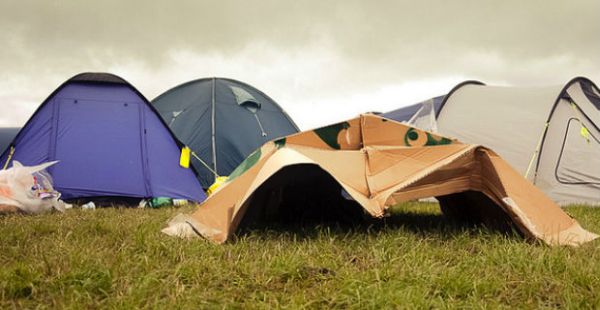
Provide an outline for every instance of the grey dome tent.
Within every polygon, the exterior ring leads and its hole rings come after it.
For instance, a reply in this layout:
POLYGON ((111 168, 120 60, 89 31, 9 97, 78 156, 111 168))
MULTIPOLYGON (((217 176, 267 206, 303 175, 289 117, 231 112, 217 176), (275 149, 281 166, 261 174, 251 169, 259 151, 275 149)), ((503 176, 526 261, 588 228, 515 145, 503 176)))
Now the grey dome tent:
POLYGON ((292 120, 278 104, 262 92, 247 84, 232 79, 220 78, 205 78, 191 81, 172 88, 154 99, 152 103, 177 137, 190 148, 199 159, 193 157, 192 161, 201 183, 206 189, 215 181, 214 173, 224 176, 229 174, 249 155, 267 141, 298 132, 298 128, 292 120))
POLYGON ((587 78, 576 77, 564 85, 545 87, 508 87, 488 86, 476 81, 467 81, 456 86, 444 98, 436 112, 437 128, 439 132, 468 143, 482 144, 495 150, 513 166, 560 205, 579 203, 600 205, 600 92, 597 86, 587 78))

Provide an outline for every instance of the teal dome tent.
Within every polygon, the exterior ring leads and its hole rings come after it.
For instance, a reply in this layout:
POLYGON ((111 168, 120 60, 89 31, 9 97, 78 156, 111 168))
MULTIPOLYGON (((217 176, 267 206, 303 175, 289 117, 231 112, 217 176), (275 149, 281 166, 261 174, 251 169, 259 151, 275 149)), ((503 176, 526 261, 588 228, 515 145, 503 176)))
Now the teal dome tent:
POLYGON ((192 163, 204 188, 208 187, 215 181, 215 174, 222 176, 228 175, 250 154, 267 141, 298 132, 298 128, 292 120, 276 102, 258 89, 239 81, 223 78, 205 78, 188 82, 172 88, 156 98, 152 103, 177 137, 192 149, 192 163))

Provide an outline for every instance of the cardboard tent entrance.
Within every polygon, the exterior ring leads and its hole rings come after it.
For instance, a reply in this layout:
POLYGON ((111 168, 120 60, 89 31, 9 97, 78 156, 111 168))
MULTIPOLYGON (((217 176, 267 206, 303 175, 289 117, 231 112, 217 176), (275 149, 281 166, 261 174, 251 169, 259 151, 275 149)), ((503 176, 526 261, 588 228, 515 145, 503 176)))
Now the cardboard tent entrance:
MULTIPOLYGON (((555 204, 492 151, 482 146, 465 144, 410 127, 387 119, 372 115, 362 115, 358 118, 334 125, 292 135, 267 143, 248 157, 230 176, 229 181, 219 189, 192 215, 180 215, 171 221, 170 226, 162 231, 170 235, 188 236, 197 234, 219 243, 226 241, 235 231, 247 213, 259 206, 281 206, 282 192, 270 191, 271 195, 255 195, 261 187, 285 188, 305 173, 301 169, 276 178, 277 173, 298 165, 308 165, 317 167, 330 176, 369 214, 374 217, 384 216, 390 206, 403 201, 432 196, 447 198, 446 209, 461 212, 462 205, 470 205, 471 209, 490 204, 508 216, 525 236, 541 240, 549 244, 575 245, 595 239, 597 235, 586 231, 555 204), (471 195, 474 191, 484 195, 471 195)), ((493 214, 481 212, 484 217, 493 214)))

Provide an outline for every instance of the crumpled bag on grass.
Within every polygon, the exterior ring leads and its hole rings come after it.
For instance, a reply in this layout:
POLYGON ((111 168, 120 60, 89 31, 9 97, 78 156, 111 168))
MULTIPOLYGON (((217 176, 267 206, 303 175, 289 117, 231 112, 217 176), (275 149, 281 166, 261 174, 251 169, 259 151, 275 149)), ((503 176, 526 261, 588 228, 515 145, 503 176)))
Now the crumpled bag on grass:
POLYGON ((60 199, 60 193, 54 190, 51 177, 44 169, 57 163, 56 161, 45 163, 35 166, 24 166, 17 161, 13 161, 13 167, 0 171, 0 213, 22 212, 27 213, 40 213, 49 211, 53 209, 64 212, 65 208, 64 204, 60 199))

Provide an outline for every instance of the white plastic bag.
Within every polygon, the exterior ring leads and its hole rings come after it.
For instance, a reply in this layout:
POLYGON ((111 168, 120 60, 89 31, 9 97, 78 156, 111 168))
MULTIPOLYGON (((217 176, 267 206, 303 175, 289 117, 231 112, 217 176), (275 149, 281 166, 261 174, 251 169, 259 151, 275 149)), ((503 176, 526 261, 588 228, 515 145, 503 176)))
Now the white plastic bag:
POLYGON ((55 209, 64 213, 65 207, 63 202, 59 200, 61 194, 53 189, 51 177, 43 170, 57 163, 57 161, 50 162, 30 167, 24 166, 17 161, 13 161, 13 167, 0 171, 0 207, 4 207, 4 210, 10 210, 15 208, 26 213, 40 213, 55 209))

